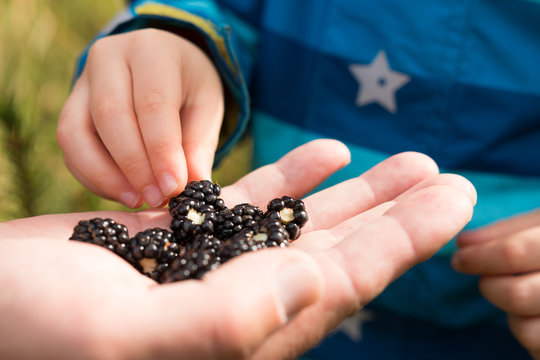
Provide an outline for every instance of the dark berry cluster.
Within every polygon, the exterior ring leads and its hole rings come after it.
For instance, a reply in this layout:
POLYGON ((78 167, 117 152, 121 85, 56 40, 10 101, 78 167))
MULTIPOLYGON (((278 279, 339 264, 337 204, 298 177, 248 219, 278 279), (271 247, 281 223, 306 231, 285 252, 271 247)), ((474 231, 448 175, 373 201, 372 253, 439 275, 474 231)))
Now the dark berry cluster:
POLYGON ((207 272, 216 268, 221 264, 241 254, 269 247, 286 247, 299 236, 303 225, 307 222, 308 218, 303 201, 286 196, 272 200, 268 203, 266 212, 251 204, 244 203, 228 209, 220 197, 221 191, 220 186, 207 180, 190 182, 183 192, 169 201, 169 211, 172 217, 170 227, 171 231, 159 228, 147 229, 130 238, 126 227, 110 219, 102 219, 98 218, 80 221, 70 239, 100 245, 118 254, 143 274, 161 283, 165 283, 191 279, 199 279, 207 272))

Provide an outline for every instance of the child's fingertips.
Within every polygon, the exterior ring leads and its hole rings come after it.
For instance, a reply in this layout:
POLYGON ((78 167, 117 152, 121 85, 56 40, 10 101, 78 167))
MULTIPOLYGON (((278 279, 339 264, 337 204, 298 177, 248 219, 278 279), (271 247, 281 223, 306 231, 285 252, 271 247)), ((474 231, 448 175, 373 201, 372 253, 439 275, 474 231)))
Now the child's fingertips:
POLYGON ((128 207, 133 208, 140 206, 141 200, 140 196, 136 193, 132 191, 125 191, 120 194, 120 195, 119 199, 121 203, 128 207))
POLYGON ((151 207, 159 207, 163 202, 163 197, 161 191, 157 186, 153 185, 149 185, 144 188, 143 192, 143 196, 145 200, 146 203, 151 207))
POLYGON ((170 195, 175 193, 179 187, 179 185, 177 179, 171 174, 167 172, 166 172, 161 175, 159 182, 159 185, 163 196, 167 197, 170 195))

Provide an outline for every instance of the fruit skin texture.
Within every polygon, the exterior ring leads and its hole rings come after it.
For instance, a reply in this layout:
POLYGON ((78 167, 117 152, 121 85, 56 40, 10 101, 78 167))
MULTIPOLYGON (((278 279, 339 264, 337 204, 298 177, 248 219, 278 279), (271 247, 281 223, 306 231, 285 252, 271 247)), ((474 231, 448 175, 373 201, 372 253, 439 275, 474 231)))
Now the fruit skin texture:
POLYGON ((267 211, 264 216, 279 221, 283 223, 292 241, 300 237, 301 229, 308 221, 308 215, 305 209, 305 205, 303 201, 299 199, 295 199, 289 196, 283 196, 280 198, 276 198, 270 201, 267 206, 267 211))
POLYGON ((214 234, 214 225, 216 221, 216 213, 213 207, 200 201, 186 198, 181 200, 171 212, 174 215, 170 226, 176 240, 181 244, 186 244, 194 236, 198 234, 214 234))
POLYGON ((170 199, 169 204, 169 211, 173 219, 171 223, 171 228, 177 241, 183 244, 187 242, 192 237, 200 233, 213 234, 215 225, 217 212, 226 208, 223 200, 219 197, 221 193, 221 188, 217 185, 208 180, 191 181, 179 195, 170 199))
POLYGON ((69 239, 72 240, 95 244, 107 248, 112 251, 117 252, 122 252, 126 247, 129 240, 129 235, 126 225, 120 224, 109 218, 94 218, 87 220, 81 220, 75 227, 73 233, 69 239))
POLYGON ((245 228, 250 228, 255 226, 255 224, 263 219, 264 215, 262 210, 256 206, 246 203, 242 203, 231 209, 225 209, 220 211, 217 216, 215 231, 215 236, 221 239, 227 239, 240 232, 245 228))
POLYGON ((178 256, 180 251, 180 247, 178 243, 174 241, 173 234, 166 229, 156 228, 151 228, 136 234, 129 242, 129 250, 124 258, 142 273, 155 280, 158 281, 161 275, 178 256))
POLYGON ((173 210, 174 212, 175 207, 185 199, 190 199, 198 201, 210 206, 217 211, 225 209, 224 201, 219 197, 221 194, 221 189, 219 185, 215 184, 208 180, 204 180, 200 181, 192 181, 186 185, 186 188, 178 195, 169 200, 169 211, 174 218, 173 210))
POLYGON ((220 252, 220 248, 222 244, 220 240, 208 234, 197 234, 189 244, 182 249, 178 257, 171 262, 169 268, 162 273, 159 279, 159 283, 166 283, 192 279, 199 279, 209 271, 213 270, 221 264, 220 252))
POLYGON ((147 229, 130 238, 126 226, 109 219, 96 218, 88 220, 81 220, 75 227, 70 240, 96 244, 114 252, 128 262, 142 274, 160 283, 165 283, 193 279, 199 279, 222 264, 242 254, 270 247, 286 247, 300 235, 301 228, 309 219, 303 202, 286 195, 269 201, 265 214, 259 207, 244 202, 228 210, 220 196, 222 188, 208 180, 190 182, 182 193, 169 201, 169 209, 172 219, 170 225, 171 230, 156 228, 147 229))

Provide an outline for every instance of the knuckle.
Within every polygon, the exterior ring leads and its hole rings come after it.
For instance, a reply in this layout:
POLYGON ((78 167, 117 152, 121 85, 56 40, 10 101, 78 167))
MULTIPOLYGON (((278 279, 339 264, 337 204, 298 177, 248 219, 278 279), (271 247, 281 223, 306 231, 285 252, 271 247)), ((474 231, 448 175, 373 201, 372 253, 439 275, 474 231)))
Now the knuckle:
POLYGON ((65 149, 70 142, 72 136, 72 132, 71 132, 69 127, 63 124, 59 123, 59 124, 56 130, 56 138, 58 145, 59 143, 60 148, 65 149))
POLYGON ((109 53, 110 47, 111 49, 111 43, 115 40, 111 37, 104 37, 97 40, 93 43, 89 49, 87 57, 87 62, 92 62, 94 59, 99 58, 109 53))
POLYGON ((147 92, 141 96, 138 100, 136 106, 137 111, 142 114, 150 114, 155 113, 159 111, 163 111, 164 108, 168 107, 165 99, 163 95, 157 92, 147 92))
POLYGON ((134 178, 140 178, 145 168, 145 160, 135 155, 131 155, 125 157, 119 161, 119 165, 123 172, 129 176, 127 177, 134 178), (129 175, 134 175, 130 177, 129 175))
POLYGON ((150 45, 155 45, 156 38, 160 36, 165 32, 159 29, 151 28, 147 28, 145 29, 137 30, 127 34, 131 37, 130 41, 134 47, 138 47, 150 45))
POLYGON ((508 290, 507 297, 508 308, 515 312, 519 312, 526 311, 531 298, 531 288, 527 282, 523 281, 515 281, 510 285, 508 290))
POLYGON ((127 111, 126 108, 120 101, 112 99, 105 98, 101 98, 96 101, 92 108, 92 114, 95 120, 104 120, 116 117, 127 111))
POLYGON ((159 157, 164 157, 174 152, 178 148, 175 144, 170 141, 157 141, 159 142, 154 142, 148 146, 148 151, 153 154, 154 154, 159 157))
POLYGON ((527 251, 526 247, 522 245, 517 241, 507 241, 502 245, 501 252, 503 260, 506 264, 512 268, 519 267, 527 257, 527 251))
POLYGON ((55 134, 56 135, 56 139, 60 147, 63 148, 69 141, 71 137, 72 133, 70 122, 71 117, 65 107, 60 113, 58 123, 55 134))
POLYGON ((136 35, 138 39, 140 39, 144 41, 153 41, 157 35, 163 33, 163 31, 155 28, 146 28, 141 30, 133 33, 136 35))

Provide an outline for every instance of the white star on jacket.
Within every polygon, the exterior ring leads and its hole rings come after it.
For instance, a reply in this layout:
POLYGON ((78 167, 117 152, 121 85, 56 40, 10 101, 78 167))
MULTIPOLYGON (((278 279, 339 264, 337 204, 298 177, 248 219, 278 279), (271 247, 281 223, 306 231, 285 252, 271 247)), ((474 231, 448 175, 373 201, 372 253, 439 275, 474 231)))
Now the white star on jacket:
POLYGON ((345 334, 351 341, 356 342, 361 341, 362 337, 362 326, 365 322, 374 320, 375 316, 373 312, 364 309, 347 318, 340 324, 336 330, 341 332, 345 334))
POLYGON ((395 97, 395 92, 409 82, 411 78, 407 75, 391 70, 387 60, 386 54, 384 50, 380 50, 371 64, 367 65, 354 64, 350 65, 349 69, 358 82, 360 86, 356 99, 356 106, 362 106, 373 103, 377 103, 391 113, 396 113, 397 107, 395 97))

